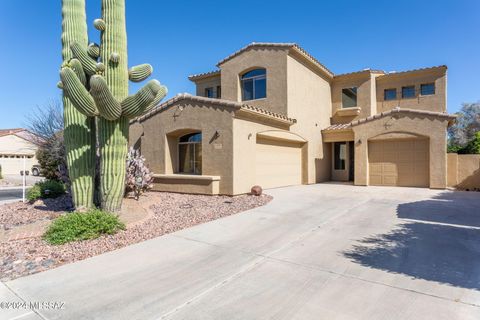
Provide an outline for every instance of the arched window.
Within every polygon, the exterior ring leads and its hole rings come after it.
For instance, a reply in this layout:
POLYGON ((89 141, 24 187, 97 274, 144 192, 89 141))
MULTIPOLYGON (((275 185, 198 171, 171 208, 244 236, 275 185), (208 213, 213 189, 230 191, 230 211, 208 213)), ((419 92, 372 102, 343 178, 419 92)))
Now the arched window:
POLYGON ((179 146, 178 150, 179 158, 179 173, 198 174, 200 175, 202 172, 202 136, 201 132, 198 132, 185 135, 180 137, 178 142, 179 146))
POLYGON ((241 77, 242 99, 244 101, 265 98, 266 96, 266 69, 255 69, 245 73, 241 77))

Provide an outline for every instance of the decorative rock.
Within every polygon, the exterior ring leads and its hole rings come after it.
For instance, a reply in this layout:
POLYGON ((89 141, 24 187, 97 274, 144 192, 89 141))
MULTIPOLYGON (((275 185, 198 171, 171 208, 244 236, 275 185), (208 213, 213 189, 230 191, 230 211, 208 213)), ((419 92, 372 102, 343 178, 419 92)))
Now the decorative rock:
POLYGON ((263 191, 261 186, 256 185, 251 188, 251 194, 256 196, 260 196, 261 195, 263 191))

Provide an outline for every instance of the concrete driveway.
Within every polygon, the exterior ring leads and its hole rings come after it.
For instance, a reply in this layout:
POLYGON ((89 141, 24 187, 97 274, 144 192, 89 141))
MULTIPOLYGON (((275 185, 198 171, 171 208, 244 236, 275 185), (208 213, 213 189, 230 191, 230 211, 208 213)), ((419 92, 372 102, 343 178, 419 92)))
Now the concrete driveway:
POLYGON ((267 206, 201 225, 49 271, 5 283, 0 290, 1 301, 54 302, 64 303, 62 310, 0 310, 0 318, 31 319, 337 319, 480 319, 480 193, 456 192, 409 188, 363 187, 334 184, 320 184, 267 190, 276 198, 267 206))

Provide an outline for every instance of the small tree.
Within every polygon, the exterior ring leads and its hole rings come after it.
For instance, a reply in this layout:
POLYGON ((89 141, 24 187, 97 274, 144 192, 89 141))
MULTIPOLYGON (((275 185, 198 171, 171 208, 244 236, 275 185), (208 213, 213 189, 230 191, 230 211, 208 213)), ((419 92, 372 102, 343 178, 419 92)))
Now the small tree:
POLYGON ((449 146, 449 150, 461 149, 459 147, 465 147, 475 136, 476 132, 480 131, 480 101, 475 103, 463 103, 460 111, 456 113, 457 116, 456 123, 448 129, 449 146))
POLYGON ((27 129, 38 137, 46 141, 51 139, 57 135, 58 133, 63 131, 64 123, 63 112, 63 108, 60 102, 57 100, 52 99, 44 105, 41 106, 37 105, 34 111, 27 116, 26 130, 27 129))
POLYGON ((130 193, 134 194, 135 199, 139 200, 138 199, 141 193, 153 187, 153 174, 145 163, 145 159, 143 155, 141 155, 139 151, 134 149, 133 147, 130 147, 127 157, 126 168, 127 168, 126 183, 126 194, 130 193))
POLYGON ((474 138, 468 142, 465 146, 458 149, 456 153, 463 154, 480 154, 480 131, 476 132, 474 138))
POLYGON ((60 171, 61 166, 66 167, 65 156, 65 149, 63 135, 63 128, 64 124, 63 117, 63 108, 59 101, 55 100, 51 100, 42 106, 37 106, 35 110, 27 116, 26 128, 38 138, 39 147, 36 155, 42 170, 42 174, 48 179, 55 180, 65 180, 60 171))
POLYGON ((43 174, 47 179, 65 182, 68 185, 68 179, 66 179, 65 174, 62 170, 62 168, 66 167, 65 156, 65 149, 63 137, 63 133, 60 132, 42 143, 41 143, 37 151, 36 156, 40 165, 43 174))

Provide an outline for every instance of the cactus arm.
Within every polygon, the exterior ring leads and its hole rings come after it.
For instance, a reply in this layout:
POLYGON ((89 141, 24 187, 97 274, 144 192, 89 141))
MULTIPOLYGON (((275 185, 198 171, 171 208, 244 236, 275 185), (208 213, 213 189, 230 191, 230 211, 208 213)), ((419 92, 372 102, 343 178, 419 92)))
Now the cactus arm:
POLYGON ((167 95, 168 91, 167 87, 162 85, 160 90, 158 91, 156 96, 155 98, 150 104, 142 113, 138 114, 135 115, 135 117, 141 116, 143 114, 149 111, 160 103, 163 98, 167 95))
POLYGON ((88 55, 93 59, 97 60, 97 59, 100 55, 100 49, 99 45, 95 43, 90 43, 87 49, 87 51, 88 55))
POLYGON ((83 114, 90 117, 96 115, 97 113, 95 102, 85 87, 72 69, 65 67, 60 72, 61 81, 62 81, 64 89, 63 89, 65 94, 71 101, 77 110, 83 114))
POLYGON ((93 75, 90 80, 90 92, 95 102, 99 112, 100 116, 108 120, 117 120, 121 116, 122 112, 122 108, 119 102, 114 98, 109 89, 103 77, 99 75, 93 75))
POLYGON ((149 64, 142 64, 140 65, 134 66, 130 68, 129 73, 129 80, 133 82, 140 82, 144 80, 149 77, 152 73, 153 71, 153 67, 149 64))
POLYGON ((162 99, 165 95, 165 87, 160 84, 157 80, 151 80, 142 88, 134 95, 128 97, 122 101, 121 106, 122 104, 123 115, 126 117, 131 118, 143 113, 156 99, 159 93, 162 99))
POLYGON ((87 49, 86 49, 78 43, 77 42, 73 42, 70 46, 71 49, 74 57, 78 59, 81 63, 85 72, 89 75, 92 75, 96 73, 96 60, 92 59, 89 55, 87 49))
POLYGON ((75 73, 78 78, 83 85, 85 86, 87 82, 87 79, 84 71, 82 65, 78 59, 71 59, 68 64, 70 64, 69 65, 75 73))
POLYGON ((93 23, 94 27, 98 30, 101 31, 105 31, 106 25, 103 19, 95 19, 93 23))

